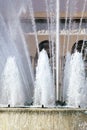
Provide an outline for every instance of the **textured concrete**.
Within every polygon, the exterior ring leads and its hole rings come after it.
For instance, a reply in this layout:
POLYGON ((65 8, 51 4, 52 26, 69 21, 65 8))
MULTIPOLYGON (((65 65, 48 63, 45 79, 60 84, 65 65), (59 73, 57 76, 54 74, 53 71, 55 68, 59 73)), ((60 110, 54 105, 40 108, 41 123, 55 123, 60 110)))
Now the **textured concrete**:
POLYGON ((0 108, 0 130, 87 130, 87 110, 79 109, 68 109, 50 108, 51 109, 45 108, 13 108, 0 108))

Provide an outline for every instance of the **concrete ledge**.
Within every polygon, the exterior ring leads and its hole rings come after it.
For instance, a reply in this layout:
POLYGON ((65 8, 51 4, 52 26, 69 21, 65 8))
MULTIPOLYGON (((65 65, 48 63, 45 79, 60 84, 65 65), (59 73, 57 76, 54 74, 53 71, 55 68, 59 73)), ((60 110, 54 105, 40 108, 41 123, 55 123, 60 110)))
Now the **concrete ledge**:
POLYGON ((87 109, 82 109, 62 108, 63 109, 59 108, 0 108, 0 130, 86 130, 87 128, 87 109))

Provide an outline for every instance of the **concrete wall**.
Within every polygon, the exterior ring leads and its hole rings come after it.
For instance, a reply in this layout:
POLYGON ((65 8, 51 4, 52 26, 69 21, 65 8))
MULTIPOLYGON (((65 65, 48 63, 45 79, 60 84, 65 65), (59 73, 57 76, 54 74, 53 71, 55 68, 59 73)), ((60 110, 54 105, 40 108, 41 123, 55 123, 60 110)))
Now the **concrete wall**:
POLYGON ((42 108, 44 109, 38 108, 0 108, 0 130, 87 130, 87 110, 75 109, 63 109, 65 108, 60 109, 56 108, 50 109, 42 108))

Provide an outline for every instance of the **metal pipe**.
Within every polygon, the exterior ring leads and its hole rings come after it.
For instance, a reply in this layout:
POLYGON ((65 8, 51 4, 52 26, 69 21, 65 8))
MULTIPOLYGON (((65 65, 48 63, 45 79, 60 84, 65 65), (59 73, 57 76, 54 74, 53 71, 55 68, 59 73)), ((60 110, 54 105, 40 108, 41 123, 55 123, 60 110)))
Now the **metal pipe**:
POLYGON ((60 5, 59 2, 60 4, 59 0, 56 0, 56 100, 59 100, 59 17, 60 19, 59 13, 59 9, 60 11, 59 6, 60 5))

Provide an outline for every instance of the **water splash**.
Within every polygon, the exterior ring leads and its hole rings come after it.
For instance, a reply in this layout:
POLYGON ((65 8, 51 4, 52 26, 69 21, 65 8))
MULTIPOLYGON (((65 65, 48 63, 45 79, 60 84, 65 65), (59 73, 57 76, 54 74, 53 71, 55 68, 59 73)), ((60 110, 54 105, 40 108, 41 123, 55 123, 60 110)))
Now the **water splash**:
POLYGON ((75 15, 77 8, 76 9, 77 1, 73 2, 72 0, 69 0, 69 22, 68 33, 67 46, 67 52, 69 50, 70 36, 71 29, 73 17, 75 15))
POLYGON ((65 63, 64 72, 63 85, 63 101, 66 101, 67 99, 67 91, 69 83, 70 75, 70 66, 71 54, 68 52, 65 59, 66 59, 65 63))
POLYGON ((35 37, 35 41, 37 49, 38 54, 39 54, 39 50, 38 39, 36 26, 34 13, 32 2, 32 0, 27 0, 28 2, 28 6, 30 13, 32 24, 33 29, 35 37))
MULTIPOLYGON (((66 3, 66 10, 65 23, 65 28, 64 28, 66 32, 67 26, 68 14, 69 4, 69 0, 67 0, 66 3)), ((64 35, 64 40, 63 51, 63 55, 64 57, 65 48, 66 36, 67 35, 64 35)))
POLYGON ((43 104, 45 106, 53 106, 55 102, 55 95, 54 90, 55 92, 54 87, 53 80, 51 70, 51 66, 50 68, 48 56, 45 50, 42 50, 39 55, 38 64, 36 70, 36 78, 35 85, 34 100, 34 105, 41 105, 43 104))
MULTIPOLYGON (((1 0, 0 3, 0 47, 1 45, 0 52, 0 57, 2 60, 0 62, 2 62, 2 68, 3 68, 4 68, 7 60, 7 58, 11 56, 16 58, 16 61, 18 69, 22 79, 22 84, 21 89, 23 89, 26 96, 26 102, 32 102, 33 90, 33 86, 34 78, 32 69, 31 65, 30 58, 27 48, 24 36, 22 31, 18 14, 20 13, 18 13, 20 9, 19 7, 19 9, 15 7, 14 1, 9 0, 7 1, 3 1, 1 0), (5 10, 5 11, 3 10, 4 8, 5 10)), ((4 93, 3 86, 1 91, 4 93)), ((2 69, 0 74, 1 75, 3 71, 4 70, 2 69)))
POLYGON ((77 44, 79 39, 79 35, 81 30, 82 24, 83 19, 86 7, 87 0, 84 0, 83 8, 82 11, 80 21, 79 26, 79 30, 77 34, 76 43, 76 48, 74 49, 77 49, 77 44))
POLYGON ((76 52, 72 55, 70 65, 71 65, 70 74, 70 78, 68 90, 68 95, 67 93, 68 99, 67 97, 68 104, 69 106, 80 107, 78 106, 83 107, 87 107, 87 103, 86 101, 87 95, 87 91, 85 91, 87 88, 85 77, 85 72, 84 63, 82 57, 82 53, 76 52))
POLYGON ((56 10, 55 5, 56 7, 56 1, 54 0, 49 0, 48 3, 48 7, 49 11, 48 9, 49 13, 49 17, 50 21, 49 28, 49 36, 51 43, 50 41, 51 46, 50 44, 51 48, 50 46, 51 52, 52 53, 50 53, 52 57, 51 60, 52 67, 53 75, 53 79, 55 84, 55 35, 56 27, 55 29, 56 25, 56 17, 55 13, 56 15, 56 10))
POLYGON ((0 80, 1 89, 0 90, 1 90, 0 93, 0 104, 6 105, 6 104, 8 105, 9 104, 13 107, 16 105, 24 105, 25 101, 25 97, 26 95, 24 93, 24 89, 20 73, 17 66, 15 57, 8 57, 7 60, 6 64, 2 73, 0 80))

